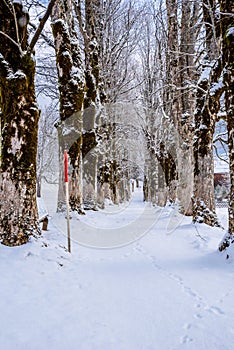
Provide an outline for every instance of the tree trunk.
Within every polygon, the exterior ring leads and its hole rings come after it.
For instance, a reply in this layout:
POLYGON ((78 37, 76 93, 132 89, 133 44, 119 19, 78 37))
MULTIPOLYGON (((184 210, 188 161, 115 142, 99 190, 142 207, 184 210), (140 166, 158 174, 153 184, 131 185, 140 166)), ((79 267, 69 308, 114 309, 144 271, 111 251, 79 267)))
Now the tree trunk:
POLYGON ((206 55, 203 70, 198 85, 196 101, 195 124, 194 149, 194 185, 193 208, 193 218, 194 222, 203 222, 212 226, 219 225, 215 210, 214 185, 214 173, 213 150, 213 140, 214 130, 218 112, 220 108, 220 100, 223 90, 223 86, 219 81, 221 74, 221 64, 217 54, 216 41, 216 34, 219 34, 218 27, 214 25, 215 1, 204 0, 203 5, 203 20, 205 24, 205 41, 206 45, 205 49, 206 55))
MULTIPOLYGON (((199 222, 203 222, 209 225, 214 226, 219 225, 215 211, 214 184, 214 171, 213 148, 213 138, 217 112, 219 109, 219 100, 221 95, 222 89, 217 90, 216 94, 210 94, 210 79, 213 80, 212 70, 207 77, 206 73, 200 80, 197 93, 197 101, 195 117, 194 155, 194 186, 193 209, 193 220, 199 222)), ((215 74, 217 79, 218 74, 215 74)))
POLYGON ((164 104, 166 105, 166 114, 170 120, 170 124, 168 130, 168 138, 170 142, 165 141, 164 153, 160 155, 166 158, 160 163, 165 165, 164 171, 168 190, 169 200, 173 202, 176 198, 176 185, 178 177, 178 167, 177 156, 173 149, 178 149, 177 138, 179 121, 181 114, 181 104, 180 95, 178 88, 180 85, 178 68, 179 66, 179 59, 178 54, 179 50, 178 29, 178 17, 177 0, 166 0, 167 16, 167 23, 168 27, 167 32, 167 55, 166 57, 167 85, 164 104), (173 160, 171 158, 173 152, 173 160), (172 161, 166 161, 170 159, 172 161))
POLYGON ((83 151, 83 162, 84 192, 84 202, 87 208, 96 210, 97 204, 97 174, 98 154, 97 143, 96 126, 98 125, 101 111, 101 104, 99 90, 99 69, 100 71, 99 62, 99 45, 98 40, 100 35, 99 30, 98 21, 100 18, 100 9, 101 7, 100 0, 85 0, 85 36, 84 40, 85 44, 85 64, 86 88, 87 92, 85 97, 84 106, 84 115, 83 119, 84 125, 84 129, 86 140, 86 144, 89 149, 84 153, 83 151))
POLYGON ((149 145, 146 151, 146 157, 144 167, 144 182, 143 189, 144 201, 152 203, 154 205, 158 204, 158 184, 157 180, 158 176, 158 164, 157 159, 155 153, 149 145))
MULTIPOLYGON (((228 81, 229 79, 229 93, 226 94, 226 98, 229 100, 226 104, 226 108, 228 107, 227 123, 228 133, 229 156, 229 160, 230 164, 229 166, 230 170, 230 184, 229 205, 228 212, 229 226, 228 230, 233 239, 234 231, 234 82, 234 76, 233 71, 234 73, 234 67, 232 62, 232 67, 229 71, 229 76, 227 80, 228 81)), ((232 36, 232 46, 234 43, 234 39, 232 36)), ((234 54, 233 49, 232 50, 232 54, 234 54)), ((233 58, 234 56, 229 56, 233 58)))
POLYGON ((228 231, 226 235, 221 243, 219 248, 221 251, 225 249, 232 243, 234 243, 234 22, 233 17, 224 14, 234 13, 234 7, 233 2, 228 1, 224 0, 220 0, 221 20, 222 49, 222 59, 224 76, 225 94, 225 106, 227 118, 228 139, 229 155, 230 181, 229 205, 228 210, 228 218, 229 220, 228 231))
POLYGON ((58 211, 63 210, 65 204, 63 178, 63 151, 67 148, 70 158, 70 165, 73 167, 70 175, 70 203, 72 210, 82 211, 82 158, 81 154, 82 142, 82 112, 83 108, 85 84, 84 73, 79 45, 78 37, 74 29, 74 21, 72 11, 72 0, 58 0, 56 6, 55 5, 51 16, 52 22, 52 27, 55 44, 56 58, 58 77, 60 100, 60 122, 58 126, 59 144, 60 174, 58 204, 58 211))
POLYGON ((2 143, 0 184, 1 193, 0 200, 0 222, 1 232, 0 237, 3 244, 11 246, 19 245, 27 242, 32 234, 39 232, 36 198, 36 161, 38 120, 39 116, 38 109, 36 102, 34 85, 35 63, 33 57, 27 51, 27 33, 28 15, 23 9, 21 4, 17 3, 13 5, 9 0, 0 2, 0 45, 1 49, 0 58, 0 107, 1 111, 2 143), (16 22, 22 24, 16 27, 16 22))
POLYGON ((197 1, 192 1, 182 0, 181 9, 180 50, 178 71, 181 91, 179 96, 181 108, 181 114, 177 122, 178 132, 178 148, 177 152, 178 174, 177 197, 179 201, 181 214, 192 215, 193 178, 193 150, 192 146, 193 134, 193 117, 196 101, 193 86, 195 82, 195 47, 200 29, 198 25, 199 11, 199 6, 197 1))

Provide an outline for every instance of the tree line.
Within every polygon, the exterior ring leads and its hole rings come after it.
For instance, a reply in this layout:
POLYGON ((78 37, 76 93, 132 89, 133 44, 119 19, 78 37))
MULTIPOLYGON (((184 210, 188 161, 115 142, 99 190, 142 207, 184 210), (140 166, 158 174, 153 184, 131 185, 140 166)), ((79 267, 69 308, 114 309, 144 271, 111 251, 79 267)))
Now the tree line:
POLYGON ((214 161, 213 140, 228 144, 230 183, 228 214, 229 218, 228 232, 220 245, 220 250, 226 249, 233 240, 234 224, 234 163, 233 66, 234 4, 227 0, 160 0, 156 1, 116 0, 55 0, 50 2, 33 0, 3 0, 0 5, 0 100, 1 128, 0 223, 2 244, 17 245, 27 242, 30 236, 39 232, 36 198, 36 187, 40 195, 40 183, 43 171, 43 147, 46 137, 52 133, 51 125, 55 124, 58 136, 59 160, 59 187, 58 210, 64 210, 63 151, 68 150, 70 161, 70 208, 82 214, 86 208, 96 210, 104 207, 106 197, 117 203, 129 200, 131 195, 130 181, 142 179, 144 200, 155 205, 164 206, 168 202, 178 202, 181 213, 192 216, 194 222, 203 222, 212 226, 219 225, 215 209, 214 186, 214 161), (58 119, 50 121, 36 105, 36 95, 40 91, 59 103, 58 119), (33 49, 40 44, 49 55, 44 54, 38 58, 36 68, 33 49), (225 123, 226 136, 222 134, 214 137, 216 124, 221 120, 225 123), (39 151, 37 156, 38 123, 40 114, 45 126, 43 132, 39 132, 39 151), (39 14, 37 21, 30 21, 28 10, 34 15, 39 14))

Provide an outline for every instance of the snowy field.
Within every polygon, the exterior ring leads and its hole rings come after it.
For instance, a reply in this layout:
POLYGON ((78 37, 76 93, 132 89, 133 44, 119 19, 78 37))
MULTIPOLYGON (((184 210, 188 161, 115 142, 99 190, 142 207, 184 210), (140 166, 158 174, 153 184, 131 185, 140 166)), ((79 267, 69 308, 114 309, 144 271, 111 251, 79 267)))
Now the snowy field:
MULTIPOLYGON (((49 228, 38 240, 32 239, 30 243, 21 247, 11 248, 0 245, 1 286, 0 291, 0 350, 177 350, 181 349, 198 350, 232 350, 234 339, 234 253, 227 261, 225 253, 219 253, 216 248, 225 232, 221 229, 213 228, 203 225, 193 225, 190 218, 181 217, 171 206, 162 210, 144 207, 140 190, 135 193, 130 204, 125 207, 108 206, 103 212, 88 212, 86 216, 71 218, 72 242, 72 255, 66 251, 66 220, 55 213, 55 190, 51 189, 51 194, 47 188, 44 196, 50 215, 49 228)), ((222 221, 226 226, 226 209, 220 209, 219 214, 222 221)))

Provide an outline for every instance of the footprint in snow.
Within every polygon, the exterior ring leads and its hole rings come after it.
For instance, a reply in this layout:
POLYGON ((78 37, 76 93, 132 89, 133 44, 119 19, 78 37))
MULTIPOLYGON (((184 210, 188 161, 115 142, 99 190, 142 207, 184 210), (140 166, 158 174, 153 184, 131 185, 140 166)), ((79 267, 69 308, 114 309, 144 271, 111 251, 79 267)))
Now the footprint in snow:
POLYGON ((205 310, 216 315, 224 315, 225 313, 219 308, 215 306, 212 306, 208 308, 205 308, 205 310))
POLYGON ((24 254, 24 258, 32 257, 33 256, 37 256, 35 254, 30 251, 24 254))
POLYGON ((195 297, 199 298, 195 292, 190 289, 190 288, 185 286, 184 289, 185 292, 189 295, 193 297, 195 297))
POLYGON ((181 340, 181 344, 187 344, 193 341, 193 339, 187 335, 186 335, 182 337, 181 340))
POLYGON ((157 269, 161 271, 162 270, 164 269, 157 263, 157 262, 156 258, 154 256, 150 256, 151 262, 152 260, 152 265, 157 269))
POLYGON ((183 327, 183 329, 188 330, 193 326, 189 323, 185 323, 183 327))
POLYGON ((178 275, 170 274, 170 277, 174 279, 176 281, 182 285, 184 284, 184 283, 183 279, 179 276, 178 275))

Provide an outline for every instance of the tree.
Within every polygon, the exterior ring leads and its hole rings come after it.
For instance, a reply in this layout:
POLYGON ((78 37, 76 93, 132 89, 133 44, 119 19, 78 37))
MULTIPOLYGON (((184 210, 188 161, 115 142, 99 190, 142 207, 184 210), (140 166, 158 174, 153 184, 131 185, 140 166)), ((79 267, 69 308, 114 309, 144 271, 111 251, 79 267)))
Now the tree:
POLYGON ((33 57, 33 50, 35 45, 52 8, 54 0, 49 3, 47 10, 37 30, 29 45, 28 42, 28 28, 29 16, 23 7, 21 0, 12 1, 5 0, 0 2, 0 92, 1 128, 2 140, 0 186, 1 191, 0 204, 0 211, 1 241, 3 244, 13 246, 25 243, 29 240, 30 235, 38 232, 36 196, 36 167, 37 133, 39 115, 35 95, 34 81, 35 69, 35 63, 33 57))
POLYGON ((37 163, 37 197, 41 197, 42 180, 44 180, 49 183, 57 183, 59 171, 58 166, 58 155, 57 134, 56 130, 54 126, 58 118, 57 113, 58 113, 53 103, 41 109, 40 114, 39 124, 38 131, 38 140, 37 163))
POLYGON ((142 127, 145 137, 145 153, 144 176, 144 184, 143 188, 144 194, 144 200, 158 205, 165 205, 166 196, 165 191, 166 186, 162 168, 160 164, 161 159, 159 154, 161 125, 162 115, 161 111, 163 107, 161 104, 162 98, 161 94, 165 70, 165 47, 161 43, 166 41, 165 28, 165 24, 161 9, 161 2, 158 7, 155 3, 151 3, 145 8, 144 15, 145 20, 141 30, 141 34, 139 42, 139 53, 141 64, 139 75, 141 75, 139 79, 141 81, 140 90, 142 108, 141 113, 142 123, 142 127))
POLYGON ((77 11, 80 25, 80 29, 84 40, 85 62, 86 94, 84 101, 83 126, 83 163, 84 201, 87 208, 96 209, 97 205, 97 174, 98 156, 96 126, 100 125, 102 102, 100 92, 100 85, 101 81, 100 76, 100 42, 101 28, 99 27, 100 23, 100 19, 101 4, 100 0, 85 0, 85 11, 83 25, 82 20, 81 10, 79 6, 77 11))
MULTIPOLYGON (((109 0, 102 3, 100 26, 98 39, 100 56, 99 57, 101 82, 106 96, 104 106, 104 112, 101 119, 101 130, 103 137, 98 130, 98 134, 104 142, 100 142, 99 149, 102 154, 99 158, 99 167, 101 170, 100 179, 105 180, 101 187, 109 187, 111 200, 116 204, 129 198, 129 176, 131 167, 132 151, 128 152, 126 148, 127 141, 131 142, 127 128, 131 134, 132 124, 133 122, 137 128, 134 108, 132 102, 136 100, 135 88, 139 84, 136 79, 136 61, 135 56, 141 30, 140 15, 143 14, 142 9, 142 5, 136 1, 116 0, 109 0)), ((129 143, 128 149, 131 148, 129 143)))
POLYGON ((172 0, 168 0, 165 5, 163 1, 156 3, 152 2, 147 9, 149 15, 145 15, 146 20, 142 29, 142 39, 140 43, 140 55, 143 65, 142 102, 147 113, 145 132, 148 151, 147 161, 150 165, 146 166, 145 177, 145 198, 160 205, 164 205, 168 199, 172 201, 179 200, 181 212, 187 215, 191 214, 191 200, 193 188, 193 180, 192 161, 193 157, 192 150, 194 98, 195 62, 195 48, 200 29, 198 23, 199 7, 196 1, 185 1, 179 2, 172 0), (166 4, 166 13, 163 9, 166 4))
POLYGON ((134 26, 139 15, 134 8, 134 1, 113 0, 115 1, 100 1, 76 1, 76 12, 79 23, 80 31, 83 36, 84 53, 85 57, 86 85, 86 94, 84 102, 83 126, 84 126, 83 138, 84 182, 84 200, 86 203, 86 207, 95 208, 97 204, 103 206, 103 185, 109 186, 112 193, 112 200, 117 203, 118 192, 116 179, 121 179, 117 169, 121 168, 121 161, 124 157, 122 153, 117 155, 116 150, 117 145, 116 130, 118 103, 120 96, 123 98, 128 91, 131 90, 131 83, 133 79, 133 70, 130 74, 130 57, 136 44, 129 38, 134 37, 134 26), (108 142, 111 138, 113 142, 108 142))
POLYGON ((220 245, 219 249, 222 251, 228 247, 232 243, 234 243, 234 116, 234 48, 234 21, 233 17, 234 11, 234 3, 226 0, 219 0, 220 8, 220 16, 221 14, 220 22, 222 42, 222 56, 223 80, 225 88, 225 105, 228 135, 229 160, 230 174, 230 186, 229 203, 228 212, 229 222, 228 231, 220 245))
POLYGON ((215 212, 214 182, 213 140, 215 125, 217 118, 217 114, 220 109, 220 100, 224 86, 220 78, 222 69, 219 57, 219 49, 217 46, 217 37, 219 37, 219 29, 216 18, 216 0, 203 0, 203 20, 205 27, 205 57, 202 63, 203 69, 197 84, 196 108, 194 118, 195 118, 194 153, 194 185, 193 208, 193 221, 203 222, 212 226, 219 225, 215 212))
POLYGON ((199 19, 200 11, 200 7, 198 1, 190 1, 182 0, 181 5, 180 35, 178 59, 177 75, 178 77, 177 88, 179 91, 178 97, 179 103, 180 113, 176 122, 176 128, 178 132, 177 159, 178 182, 177 189, 177 197, 179 201, 181 214, 192 215, 192 201, 194 180, 193 171, 193 156, 194 116, 195 104, 196 100, 194 90, 194 85, 196 85, 197 73, 196 63, 199 52, 196 47, 197 47, 198 39, 200 35, 201 27, 199 19))
POLYGON ((70 185, 70 205, 73 210, 82 211, 82 132, 83 126, 82 113, 84 102, 85 84, 83 63, 82 61, 78 38, 74 23, 73 12, 73 2, 70 0, 66 1, 62 0, 57 0, 56 5, 53 9, 51 17, 52 21, 52 27, 55 45, 56 59, 59 89, 60 113, 60 121, 57 126, 59 141, 60 174, 58 204, 58 210, 63 210, 65 206, 63 180, 63 153, 66 148, 69 152, 72 171, 70 185))

